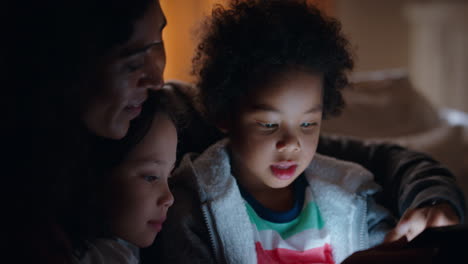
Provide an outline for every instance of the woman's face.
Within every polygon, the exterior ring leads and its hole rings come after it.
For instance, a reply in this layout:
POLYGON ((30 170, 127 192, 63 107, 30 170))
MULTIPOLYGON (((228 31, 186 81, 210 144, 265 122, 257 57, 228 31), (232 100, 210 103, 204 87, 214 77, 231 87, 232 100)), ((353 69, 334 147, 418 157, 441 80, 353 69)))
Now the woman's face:
POLYGON ((177 133, 173 123, 165 114, 157 113, 153 121, 151 128, 143 139, 129 154, 125 161, 113 171, 111 186, 113 191, 111 197, 111 226, 113 234, 140 247, 146 247, 150 245, 161 228, 166 218, 167 211, 174 201, 168 185, 168 179, 176 161, 177 133))
POLYGON ((120 139, 126 135, 130 122, 140 114, 143 102, 147 99, 148 90, 159 90, 163 84, 163 73, 165 65, 165 52, 162 37, 162 30, 167 23, 158 0, 150 4, 143 17, 135 22, 133 33, 127 42, 118 46, 102 59, 98 65, 97 70, 87 85, 92 89, 90 98, 85 100, 82 109, 82 118, 87 128, 96 135, 108 138, 120 139))

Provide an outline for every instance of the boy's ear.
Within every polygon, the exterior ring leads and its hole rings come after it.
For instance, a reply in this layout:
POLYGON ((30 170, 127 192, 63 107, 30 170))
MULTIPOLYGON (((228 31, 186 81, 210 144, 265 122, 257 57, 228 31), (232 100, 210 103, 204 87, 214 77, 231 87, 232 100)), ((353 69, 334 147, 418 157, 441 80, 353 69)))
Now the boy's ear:
POLYGON ((230 129, 230 121, 226 119, 219 121, 216 123, 216 127, 223 133, 227 135, 230 129))

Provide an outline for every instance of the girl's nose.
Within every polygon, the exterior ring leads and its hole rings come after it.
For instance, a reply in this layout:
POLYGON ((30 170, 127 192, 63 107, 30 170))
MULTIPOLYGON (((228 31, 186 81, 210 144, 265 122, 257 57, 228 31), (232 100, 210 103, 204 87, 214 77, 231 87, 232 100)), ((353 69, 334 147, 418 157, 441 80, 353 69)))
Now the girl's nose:
POLYGON ((172 205, 174 201, 174 198, 170 190, 168 185, 166 183, 166 187, 165 187, 163 192, 161 196, 159 197, 158 202, 158 206, 162 206, 167 207, 173 206, 172 205))

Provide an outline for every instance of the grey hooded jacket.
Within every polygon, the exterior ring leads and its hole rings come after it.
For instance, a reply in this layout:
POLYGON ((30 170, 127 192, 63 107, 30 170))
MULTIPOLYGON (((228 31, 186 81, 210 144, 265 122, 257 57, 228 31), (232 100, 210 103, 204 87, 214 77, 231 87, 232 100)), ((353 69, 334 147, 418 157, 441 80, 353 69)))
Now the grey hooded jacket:
MULTIPOLYGON (((226 149, 227 140, 223 140, 208 148, 202 155, 187 154, 174 175, 176 189, 173 190, 176 202, 169 212, 167 220, 156 244, 157 255, 161 263, 256 263, 257 259, 254 244, 253 229, 247 214, 244 201, 240 194, 236 179, 232 176, 228 153, 226 149)), ((373 175, 359 165, 316 154, 313 160, 304 173, 325 221, 330 237, 335 262, 339 263, 352 253, 380 243, 391 226, 393 220, 387 211, 374 203, 371 196, 380 189, 373 181, 373 175)))

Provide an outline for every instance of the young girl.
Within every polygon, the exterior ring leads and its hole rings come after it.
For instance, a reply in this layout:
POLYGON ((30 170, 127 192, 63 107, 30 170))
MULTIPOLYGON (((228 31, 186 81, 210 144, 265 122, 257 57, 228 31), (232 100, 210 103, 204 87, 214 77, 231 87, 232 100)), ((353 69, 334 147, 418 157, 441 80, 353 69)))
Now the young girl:
POLYGON ((391 222, 388 212, 374 203, 372 197, 378 190, 372 174, 359 165, 316 154, 322 118, 339 113, 343 103, 340 90, 348 84, 346 74, 353 66, 346 39, 341 35, 339 22, 324 18, 318 10, 302 1, 253 1, 234 1, 229 11, 220 7, 213 12, 213 18, 206 35, 199 46, 196 63, 202 102, 208 119, 226 134, 227 138, 213 145, 200 155, 186 155, 175 174, 175 195, 177 203, 168 215, 169 225, 162 234, 159 253, 164 263, 338 263, 352 253, 382 242, 391 222))
POLYGON ((121 142, 102 141, 102 151, 97 155, 103 155, 99 169, 105 177, 96 186, 106 186, 102 189, 97 189, 97 204, 101 209, 102 214, 98 214, 102 223, 103 238, 95 241, 90 241, 88 249, 83 256, 78 257, 80 263, 139 263, 139 257, 138 248, 146 247, 152 244, 156 235, 161 231, 168 209, 172 204, 174 200, 168 186, 168 178, 175 164, 176 158, 177 135, 174 116, 178 113, 171 105, 170 98, 166 92, 162 90, 151 95, 140 117, 133 122, 127 136, 121 142))

